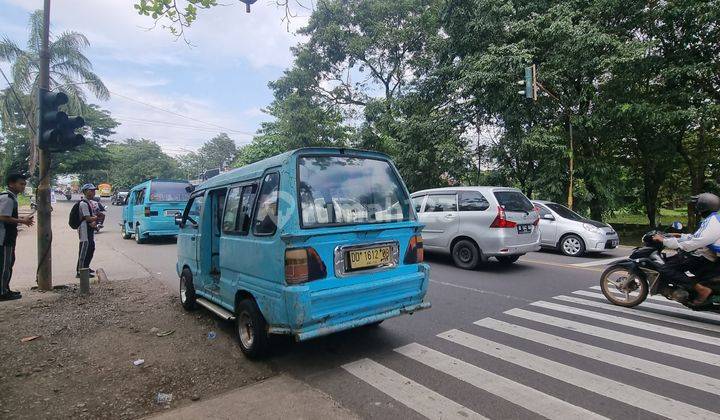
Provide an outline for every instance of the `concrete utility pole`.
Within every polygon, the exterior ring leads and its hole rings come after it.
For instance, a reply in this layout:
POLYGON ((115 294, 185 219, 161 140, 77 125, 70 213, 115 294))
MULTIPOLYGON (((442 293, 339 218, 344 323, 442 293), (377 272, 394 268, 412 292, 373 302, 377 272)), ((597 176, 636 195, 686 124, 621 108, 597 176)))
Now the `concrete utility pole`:
MULTIPOLYGON (((37 236, 38 254, 37 283, 40 290, 52 290, 52 254, 51 250, 52 238, 50 193, 50 151, 42 148, 39 151, 39 182, 36 192, 37 216, 37 236)), ((50 14, 50 0, 44 0, 43 29, 40 53, 39 80, 39 88, 49 90, 49 36, 50 14)), ((41 114, 41 105, 42 101, 38 92, 37 111, 37 145, 41 145, 43 132, 40 128, 41 114)))

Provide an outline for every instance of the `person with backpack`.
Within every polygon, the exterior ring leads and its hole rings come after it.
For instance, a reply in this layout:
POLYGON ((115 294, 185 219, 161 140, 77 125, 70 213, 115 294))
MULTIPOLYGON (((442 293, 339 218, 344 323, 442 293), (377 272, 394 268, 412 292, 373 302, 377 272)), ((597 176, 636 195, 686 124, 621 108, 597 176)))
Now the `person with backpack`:
POLYGON ((6 179, 7 191, 0 193, 0 301, 18 299, 22 297, 20 292, 10 290, 9 286, 12 275, 13 266, 15 261, 15 247, 18 230, 17 227, 19 223, 28 226, 32 226, 34 222, 33 215, 20 217, 18 214, 18 206, 17 195, 24 191, 27 183, 25 175, 19 174, 9 174, 6 179))
MULTIPOLYGON (((77 278, 80 274, 80 269, 85 268, 89 268, 90 263, 94 255, 95 247, 94 235, 96 226, 97 218, 94 214, 93 207, 90 202, 95 196, 96 187, 89 183, 82 186, 81 191, 83 196, 80 201, 75 204, 71 210, 69 218, 69 224, 71 228, 78 230, 79 240, 79 252, 76 273, 77 278)), ((94 270, 90 270, 90 277, 94 277, 94 270)))

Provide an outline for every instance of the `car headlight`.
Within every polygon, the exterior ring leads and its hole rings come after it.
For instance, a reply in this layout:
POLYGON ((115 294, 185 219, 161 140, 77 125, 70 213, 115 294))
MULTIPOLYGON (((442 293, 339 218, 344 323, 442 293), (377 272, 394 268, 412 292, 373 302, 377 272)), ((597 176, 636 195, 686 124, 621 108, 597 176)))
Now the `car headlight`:
POLYGON ((594 233, 600 233, 600 229, 595 226, 592 225, 587 223, 583 223, 583 227, 588 231, 594 233))

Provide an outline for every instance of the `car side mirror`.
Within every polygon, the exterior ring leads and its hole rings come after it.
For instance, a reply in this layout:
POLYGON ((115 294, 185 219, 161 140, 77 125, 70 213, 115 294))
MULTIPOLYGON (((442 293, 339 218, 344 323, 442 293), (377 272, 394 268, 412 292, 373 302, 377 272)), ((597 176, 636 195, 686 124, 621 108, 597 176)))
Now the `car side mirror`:
POLYGON ((549 214, 544 214, 542 217, 542 219, 553 221, 555 220, 555 217, 553 215, 549 214))

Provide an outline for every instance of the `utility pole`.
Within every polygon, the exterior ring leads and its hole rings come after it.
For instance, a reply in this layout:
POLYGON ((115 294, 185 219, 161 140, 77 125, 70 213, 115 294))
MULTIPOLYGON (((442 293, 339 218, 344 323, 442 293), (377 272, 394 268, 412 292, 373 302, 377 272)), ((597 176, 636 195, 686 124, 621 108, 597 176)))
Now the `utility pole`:
MULTIPOLYGON (((52 290, 52 254, 51 250, 52 238, 50 194, 50 150, 39 148, 39 181, 36 196, 38 210, 37 227, 38 262, 36 281, 40 290, 52 290)), ((42 97, 40 92, 49 90, 49 35, 50 13, 50 0, 44 0, 43 28, 40 53, 39 80, 39 88, 37 105, 38 109, 37 140, 36 144, 40 145, 43 141, 43 134, 40 128, 42 117, 42 97)))

